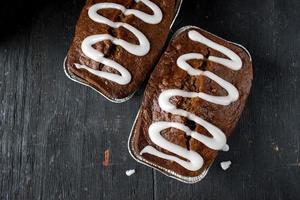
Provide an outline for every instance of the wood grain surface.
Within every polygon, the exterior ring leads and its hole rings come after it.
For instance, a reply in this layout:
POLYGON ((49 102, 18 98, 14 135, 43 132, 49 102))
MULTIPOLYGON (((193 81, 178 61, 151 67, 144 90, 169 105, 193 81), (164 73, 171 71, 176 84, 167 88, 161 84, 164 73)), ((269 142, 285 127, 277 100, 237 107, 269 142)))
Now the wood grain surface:
POLYGON ((127 139, 142 98, 144 87, 140 89, 132 99, 122 104, 112 104, 92 90, 67 79, 63 71, 62 64, 74 32, 74 27, 85 0, 45 1, 30 0, 24 1, 4 1, 0 3, 0 176, 0 199, 96 199, 121 200, 130 199, 144 200, 153 199, 193 199, 226 200, 279 199, 286 200, 300 199, 300 36, 300 0, 229 0, 225 1, 193 0, 184 0, 181 12, 173 28, 172 32, 185 25, 195 25, 227 39, 241 44, 248 48, 253 57, 254 79, 252 91, 245 110, 233 136, 229 141, 230 151, 219 155, 206 178, 198 184, 190 185, 180 183, 134 161, 127 152, 127 139), (231 160, 233 164, 225 173, 218 164, 225 160, 231 160), (103 165, 104 151, 109 150, 109 163, 107 167, 103 165), (135 174, 128 178, 124 172, 128 169, 137 169, 135 174))

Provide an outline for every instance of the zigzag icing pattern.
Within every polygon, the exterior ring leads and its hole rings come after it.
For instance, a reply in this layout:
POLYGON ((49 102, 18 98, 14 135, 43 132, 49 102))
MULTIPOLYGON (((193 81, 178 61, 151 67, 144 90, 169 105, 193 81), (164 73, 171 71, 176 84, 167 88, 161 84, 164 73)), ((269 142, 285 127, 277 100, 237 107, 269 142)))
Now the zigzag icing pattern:
POLYGON ((133 33, 140 43, 138 45, 130 43, 122 39, 118 39, 108 34, 101 34, 93 35, 89 36, 83 40, 81 47, 84 54, 88 57, 98 62, 108 66, 118 71, 121 74, 117 74, 96 70, 85 65, 75 63, 75 67, 79 69, 85 69, 90 73, 94 75, 117 83, 121 85, 127 85, 131 80, 131 75, 129 71, 120 64, 111 59, 105 58, 103 53, 98 51, 91 46, 102 41, 109 40, 116 45, 123 47, 128 52, 137 56, 144 56, 149 52, 150 48, 150 44, 146 36, 140 31, 136 28, 126 23, 120 22, 114 22, 101 15, 97 13, 99 10, 106 9, 116 9, 121 11, 125 15, 133 15, 143 21, 149 24, 157 24, 161 22, 163 15, 160 9, 157 5, 152 2, 148 0, 136 0, 136 2, 143 2, 147 6, 153 11, 153 15, 150 15, 135 9, 127 9, 122 5, 114 3, 99 3, 95 4, 89 8, 88 12, 88 16, 94 21, 101 24, 105 24, 113 28, 118 28, 122 27, 133 33))
MULTIPOLYGON (((149 145, 144 148, 139 154, 149 154, 168 160, 173 161, 190 171, 198 171, 203 165, 203 159, 201 155, 195 151, 184 148, 167 140, 160 134, 164 129, 175 128, 185 132, 185 134, 195 139, 204 144, 208 147, 215 150, 223 150, 225 151, 229 149, 226 143, 226 136, 219 128, 198 116, 185 110, 178 108, 170 102, 170 98, 178 96, 186 98, 200 98, 211 103, 226 106, 239 99, 239 93, 235 86, 210 71, 203 71, 192 67, 187 61, 195 59, 204 59, 203 55, 199 53, 188 53, 179 57, 177 61, 177 65, 191 76, 205 76, 214 81, 227 91, 228 96, 215 96, 201 92, 190 92, 178 89, 169 89, 162 92, 159 96, 158 102, 161 109, 166 112, 188 118, 190 120, 202 126, 210 133, 212 137, 208 137, 202 134, 192 130, 187 126, 181 123, 164 121, 158 121, 151 124, 148 130, 149 136, 152 142, 158 146, 187 160, 184 160, 176 156, 166 154, 149 145)), ((231 50, 215 42, 210 40, 194 30, 188 32, 189 39, 207 46, 208 47, 217 50, 229 58, 223 58, 212 56, 208 56, 208 61, 214 62, 222 65, 232 70, 240 70, 242 66, 242 62, 239 56, 231 50)))

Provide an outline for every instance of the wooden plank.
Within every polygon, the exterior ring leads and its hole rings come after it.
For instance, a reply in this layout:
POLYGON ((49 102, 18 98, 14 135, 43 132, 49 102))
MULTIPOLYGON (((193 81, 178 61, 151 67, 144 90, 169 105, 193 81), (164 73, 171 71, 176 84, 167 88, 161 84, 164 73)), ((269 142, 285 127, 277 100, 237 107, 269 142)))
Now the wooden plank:
MULTIPOLYGON (((131 103, 116 105, 108 102, 96 93, 67 79, 63 72, 62 63, 73 34, 77 16, 83 3, 73 1, 62 4, 46 4, 36 18, 32 20, 31 27, 22 27, 27 31, 18 30, 12 41, 9 37, 1 49, 1 103, 1 188, 1 199, 121 199, 124 195, 130 199, 152 199, 152 180, 152 170, 148 169, 131 177, 125 176, 125 171, 130 168, 135 168, 139 171, 137 164, 130 157, 127 150, 127 137, 138 108, 140 98, 133 98, 131 103), (106 148, 110 150, 110 165, 106 168, 102 166, 103 153, 106 148)), ((138 96, 142 95, 141 91, 138 96)))
POLYGON ((183 9, 190 12, 181 12, 180 18, 186 20, 178 20, 180 26, 187 24, 195 24, 205 29, 232 41, 240 43, 247 47, 253 56, 254 76, 254 82, 251 95, 244 113, 235 131, 234 136, 229 140, 230 152, 226 153, 221 153, 205 179, 201 182, 192 186, 180 183, 159 174, 156 175, 156 185, 158 189, 155 199, 270 199, 298 199, 300 194, 298 190, 300 174, 299 150, 300 138, 299 134, 300 126, 299 103, 300 93, 299 89, 300 63, 299 45, 300 28, 295 26, 300 16, 297 11, 300 7, 299 1, 280 2, 271 0, 263 1, 256 0, 252 1, 222 1, 218 2, 204 1, 185 1, 183 9), (226 173, 220 168, 219 163, 225 160, 231 160, 233 164, 226 173), (160 183, 166 183, 167 187, 160 187, 160 183), (195 18, 195 12, 200 14, 195 18))

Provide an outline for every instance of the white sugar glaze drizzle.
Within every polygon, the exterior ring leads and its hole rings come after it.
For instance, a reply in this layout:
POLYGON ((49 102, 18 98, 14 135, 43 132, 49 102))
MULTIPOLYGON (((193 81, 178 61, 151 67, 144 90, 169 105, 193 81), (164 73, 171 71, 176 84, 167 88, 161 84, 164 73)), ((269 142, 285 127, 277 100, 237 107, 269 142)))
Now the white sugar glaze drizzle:
POLYGON ((96 70, 85 65, 75 63, 76 68, 80 69, 84 69, 88 71, 92 74, 109 80, 117 83, 121 85, 127 85, 131 80, 131 75, 129 71, 121 65, 113 60, 104 57, 104 54, 95 49, 92 45, 105 40, 109 40, 113 43, 122 47, 127 51, 132 54, 138 56, 144 56, 149 52, 150 48, 150 44, 146 36, 140 31, 136 28, 126 23, 120 22, 114 22, 96 13, 100 10, 105 9, 116 9, 121 11, 125 15, 133 15, 143 21, 149 24, 157 24, 161 22, 163 16, 161 11, 159 7, 151 1, 147 0, 134 0, 137 2, 143 2, 147 6, 153 11, 153 16, 140 11, 133 9, 127 9, 122 5, 114 3, 98 3, 94 5, 89 8, 88 13, 89 17, 94 21, 98 23, 105 24, 113 28, 117 28, 122 27, 133 33, 140 43, 138 45, 130 43, 122 39, 116 38, 108 34, 101 34, 93 35, 89 36, 83 40, 81 47, 84 54, 88 57, 98 62, 108 66, 118 71, 121 74, 115 74, 107 72, 96 70))
MULTIPOLYGON (((209 71, 203 71, 192 67, 187 61, 195 59, 201 60, 205 57, 199 53, 188 53, 179 57, 177 61, 177 65, 191 76, 205 76, 214 81, 227 91, 228 95, 226 96, 215 96, 200 92, 190 92, 178 89, 167 89, 160 94, 158 101, 160 106, 163 111, 176 115, 183 116, 205 128, 213 137, 209 137, 195 131, 193 131, 187 126, 181 123, 162 121, 155 122, 151 124, 148 131, 151 141, 160 147, 187 160, 184 160, 175 156, 169 155, 159 151, 155 148, 151 146, 146 146, 140 153, 141 155, 147 153, 168 160, 174 161, 188 170, 193 171, 199 170, 203 165, 203 158, 195 151, 184 148, 165 139, 160 133, 163 130, 171 128, 175 128, 185 132, 185 134, 195 139, 212 149, 217 150, 229 151, 229 147, 226 143, 226 136, 219 128, 198 116, 185 110, 176 108, 177 107, 170 102, 170 98, 177 96, 181 96, 187 98, 201 98, 212 103, 225 106, 239 99, 239 95, 238 90, 230 83, 209 71)), ((188 35, 191 40, 201 43, 220 52, 230 59, 211 56, 208 57, 208 61, 214 62, 220 64, 233 70, 239 70, 242 66, 242 62, 239 56, 231 50, 223 46, 212 41, 205 37, 197 31, 192 30, 188 32, 188 35)))

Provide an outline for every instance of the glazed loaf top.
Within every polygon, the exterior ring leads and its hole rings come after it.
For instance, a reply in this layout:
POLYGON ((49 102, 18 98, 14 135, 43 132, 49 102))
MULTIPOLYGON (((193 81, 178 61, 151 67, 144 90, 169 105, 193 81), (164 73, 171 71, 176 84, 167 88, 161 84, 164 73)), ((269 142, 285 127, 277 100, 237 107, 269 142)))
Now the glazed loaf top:
POLYGON ((129 148, 134 158, 185 182, 196 182, 212 163, 216 156, 218 150, 229 150, 225 140, 232 132, 241 114, 251 87, 252 75, 252 66, 250 56, 246 50, 238 45, 224 40, 200 29, 195 27, 190 27, 182 30, 173 38, 152 74, 147 86, 141 108, 131 134, 129 142, 129 148))
POLYGON ((157 61, 160 55, 174 17, 176 13, 176 0, 88 0, 82 11, 76 27, 75 36, 67 55, 66 64, 67 71, 72 75, 79 78, 79 81, 89 85, 111 100, 124 99, 134 93, 149 73, 157 61))

